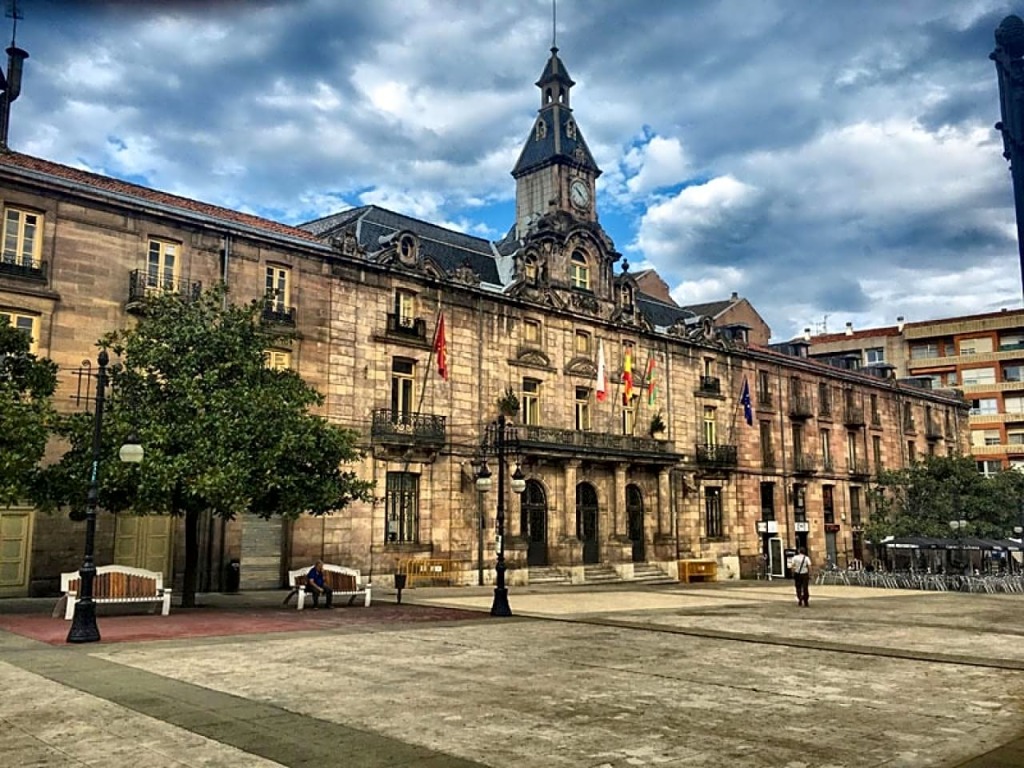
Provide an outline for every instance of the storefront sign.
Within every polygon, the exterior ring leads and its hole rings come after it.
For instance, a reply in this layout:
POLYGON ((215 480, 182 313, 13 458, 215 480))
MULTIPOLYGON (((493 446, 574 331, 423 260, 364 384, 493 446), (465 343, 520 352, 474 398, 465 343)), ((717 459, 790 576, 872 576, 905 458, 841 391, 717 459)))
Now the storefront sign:
POLYGON ((809 532, 809 523, 805 522, 795 522, 794 527, 795 532, 809 532))

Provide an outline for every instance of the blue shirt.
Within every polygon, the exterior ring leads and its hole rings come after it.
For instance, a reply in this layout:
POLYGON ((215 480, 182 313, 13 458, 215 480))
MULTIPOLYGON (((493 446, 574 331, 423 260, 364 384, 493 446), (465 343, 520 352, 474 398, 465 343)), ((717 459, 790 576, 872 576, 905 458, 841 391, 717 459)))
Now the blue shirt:
POLYGON ((315 566, 307 573, 307 582, 315 584, 322 589, 325 585, 324 580, 324 572, 320 570, 319 572, 315 566))

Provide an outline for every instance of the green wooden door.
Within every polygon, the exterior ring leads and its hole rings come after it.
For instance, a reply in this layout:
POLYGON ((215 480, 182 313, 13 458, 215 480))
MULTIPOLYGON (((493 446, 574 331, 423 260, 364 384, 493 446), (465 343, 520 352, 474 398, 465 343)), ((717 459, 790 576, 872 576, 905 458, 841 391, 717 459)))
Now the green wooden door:
POLYGON ((31 545, 34 516, 34 509, 5 509, 0 511, 0 596, 8 597, 19 596, 27 596, 29 592, 31 545))

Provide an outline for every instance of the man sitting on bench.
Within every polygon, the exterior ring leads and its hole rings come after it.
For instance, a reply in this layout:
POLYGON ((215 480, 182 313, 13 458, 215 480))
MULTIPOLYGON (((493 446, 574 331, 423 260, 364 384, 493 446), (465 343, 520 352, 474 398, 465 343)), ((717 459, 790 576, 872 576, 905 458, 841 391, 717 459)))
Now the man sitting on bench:
POLYGON ((305 590, 312 596, 313 610, 319 609, 318 602, 320 594, 325 595, 325 608, 333 608, 332 604, 333 590, 326 584, 322 561, 318 560, 307 575, 305 590))

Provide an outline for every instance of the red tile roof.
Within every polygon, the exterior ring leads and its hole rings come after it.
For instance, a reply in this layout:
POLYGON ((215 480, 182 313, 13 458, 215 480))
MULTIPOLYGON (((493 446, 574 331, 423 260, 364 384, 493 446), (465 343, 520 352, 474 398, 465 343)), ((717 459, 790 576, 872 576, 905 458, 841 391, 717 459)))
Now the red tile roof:
POLYGON ((289 236, 312 242, 318 242, 317 238, 308 231, 267 219, 157 190, 23 154, 11 152, 0 154, 0 167, 9 166, 47 175, 96 189, 102 192, 109 192, 179 209, 183 211, 262 230, 270 233, 289 236))

